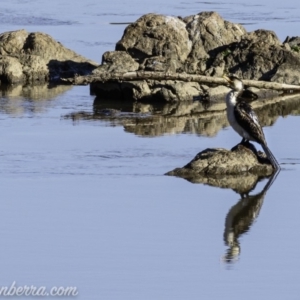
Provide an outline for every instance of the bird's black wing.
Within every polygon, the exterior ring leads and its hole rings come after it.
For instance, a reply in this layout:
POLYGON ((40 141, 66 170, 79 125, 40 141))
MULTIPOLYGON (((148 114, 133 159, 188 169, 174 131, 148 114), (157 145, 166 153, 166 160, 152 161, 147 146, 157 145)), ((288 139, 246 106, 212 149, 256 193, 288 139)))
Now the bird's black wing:
POLYGON ((258 95, 251 91, 252 90, 245 89, 239 94, 238 99, 240 99, 240 101, 244 101, 248 103, 253 101, 257 99, 258 99, 258 95))
POLYGON ((243 101, 237 103, 234 109, 234 113, 236 120, 241 127, 244 128, 255 141, 261 144, 266 144, 265 139, 263 131, 256 114, 252 108, 251 105, 243 101))

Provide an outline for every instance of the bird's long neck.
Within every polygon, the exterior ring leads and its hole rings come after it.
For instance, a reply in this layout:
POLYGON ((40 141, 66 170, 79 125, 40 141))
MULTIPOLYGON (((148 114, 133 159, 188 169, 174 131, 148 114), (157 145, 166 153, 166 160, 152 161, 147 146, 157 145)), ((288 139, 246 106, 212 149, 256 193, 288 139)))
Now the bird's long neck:
POLYGON ((240 91, 232 90, 227 94, 226 98, 226 102, 227 106, 235 106, 237 102, 237 98, 240 93, 242 92, 240 91))

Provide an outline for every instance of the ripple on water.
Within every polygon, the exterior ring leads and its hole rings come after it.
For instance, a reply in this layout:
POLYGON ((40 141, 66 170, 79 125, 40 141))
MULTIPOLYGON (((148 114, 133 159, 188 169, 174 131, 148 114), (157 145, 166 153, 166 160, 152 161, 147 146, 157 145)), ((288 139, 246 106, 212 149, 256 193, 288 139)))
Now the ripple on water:
POLYGON ((33 25, 46 26, 54 26, 69 25, 73 25, 79 23, 74 21, 68 20, 60 20, 52 18, 33 16, 23 15, 18 13, 18 14, 6 11, 2 11, 0 20, 0 24, 8 25, 21 26, 33 25))

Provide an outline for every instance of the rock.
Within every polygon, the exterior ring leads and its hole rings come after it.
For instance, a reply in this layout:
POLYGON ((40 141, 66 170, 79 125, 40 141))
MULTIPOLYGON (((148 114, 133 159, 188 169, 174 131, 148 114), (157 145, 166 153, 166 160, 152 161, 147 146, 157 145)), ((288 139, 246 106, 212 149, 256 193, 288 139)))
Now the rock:
POLYGON ((109 99, 116 99, 120 98, 125 99, 131 99, 135 101, 156 100, 154 101, 170 102, 185 101, 193 99, 193 95, 198 95, 201 91, 199 83, 193 82, 188 82, 165 80, 160 81, 154 80, 150 80, 146 81, 145 80, 141 81, 124 81, 116 83, 117 82, 100 82, 100 81, 91 83, 91 94, 96 95, 99 97, 109 99))
POLYGON ((206 89, 206 93, 208 94, 210 98, 210 102, 224 102, 225 100, 225 95, 231 90, 226 86, 225 86, 219 85, 221 86, 213 87, 209 87, 206 89))
POLYGON ((23 52, 23 48, 26 42, 28 36, 28 32, 25 30, 19 30, 17 31, 13 31, 2 33, 0 36, 0 55, 7 55, 20 54, 23 52))
POLYGON ((127 53, 123 51, 108 51, 103 54, 102 59, 102 65, 93 71, 93 74, 96 75, 100 72, 124 72, 137 71, 139 68, 139 64, 127 53))
POLYGON ((275 82, 284 83, 288 83, 296 85, 300 85, 300 64, 299 55, 295 54, 289 52, 289 55, 286 55, 286 56, 283 63, 279 65, 276 72, 272 78, 270 80, 275 82))
POLYGON ((240 175, 249 173, 261 176, 267 176, 273 173, 273 168, 272 166, 266 157, 262 152, 257 152, 254 146, 250 142, 247 146, 239 144, 230 150, 223 149, 219 148, 215 149, 207 149, 197 154, 193 160, 185 166, 181 168, 177 168, 165 174, 167 175, 178 176, 191 180, 201 177, 225 175, 240 175))
POLYGON ((127 100, 128 99, 136 99, 145 100, 149 98, 152 93, 148 84, 146 81, 126 81, 118 82, 95 82, 90 85, 90 91, 91 95, 97 95, 97 98, 118 100, 121 99, 127 100))
POLYGON ((71 77, 78 75, 85 75, 90 74, 97 65, 96 63, 83 57, 71 50, 66 48, 47 34, 38 32, 34 33, 29 33, 25 30, 20 30, 16 31, 8 32, 0 34, 0 71, 1 81, 5 83, 30 82, 39 82, 58 81, 62 78, 71 77))
MULTIPOLYGON (((250 79, 272 81, 290 84, 300 84, 300 37, 287 38, 283 45, 273 31, 261 29, 248 33, 242 25, 228 22, 215 12, 201 12, 201 13, 183 18, 152 14, 146 14, 127 27, 121 39, 116 45, 116 51, 104 55, 103 62, 96 72, 118 71, 123 72, 131 70, 141 70, 171 73, 176 72, 206 75, 220 78, 224 72, 230 72, 244 79, 250 79)), ((113 82, 107 82, 103 84, 93 83, 92 89, 97 96, 109 97, 108 90, 112 93, 114 87, 118 89, 117 95, 132 95, 132 101, 142 100, 163 101, 175 102, 191 100, 196 96, 205 94, 206 87, 193 82, 185 83, 165 81, 147 81, 133 82, 117 85, 113 82)), ((211 96, 220 99, 225 95, 219 87, 209 86, 211 96)), ((270 91, 264 91, 260 94, 264 97, 269 97, 270 91)))
POLYGON ((168 81, 158 82, 159 81, 154 81, 149 84, 149 87, 151 91, 151 96, 157 99, 160 99, 164 101, 168 101, 172 102, 176 101, 183 101, 191 100, 195 94, 199 93, 201 89, 199 84, 194 82, 171 81, 169 79, 168 81))
POLYGON ((299 52, 300 41, 300 37, 290 37, 288 36, 283 43, 286 44, 287 44, 297 52, 299 52))
MULTIPOLYGON (((226 46, 234 42, 238 42, 246 32, 243 26, 239 24, 235 24, 224 20, 217 12, 202 12, 201 13, 184 18, 192 44, 192 49, 186 62, 185 63, 185 70, 189 73, 198 73, 202 74, 207 68, 207 60, 211 59, 215 54, 215 50, 219 51, 226 48, 226 46)), ((224 70, 218 72, 218 76, 222 75, 224 70)))
POLYGON ((125 51, 128 53, 142 65, 145 70, 153 68, 151 60, 147 61, 148 58, 153 57, 165 58, 161 60, 161 64, 165 65, 164 69, 167 70, 170 66, 170 62, 175 65, 175 69, 179 68, 184 61, 185 61, 191 50, 192 44, 189 38, 189 34, 186 28, 186 24, 180 19, 176 17, 154 14, 146 14, 140 18, 135 22, 127 27, 121 39, 116 46, 116 50, 125 51))
POLYGON ((23 73, 23 69, 21 64, 19 60, 17 58, 10 56, 0 56, 0 75, 1 81, 5 81, 9 83, 14 83, 25 80, 25 74, 23 73))
MULTIPOLYGON (((288 51, 285 47, 283 47, 274 32, 265 30, 258 30, 244 35, 240 42, 228 45, 227 54, 219 53, 207 72, 211 69, 211 70, 224 59, 225 64, 228 71, 242 78, 246 79, 265 80, 267 81, 274 80, 279 67, 286 61, 294 61, 295 67, 285 65, 285 69, 287 72, 291 72, 296 69, 300 61, 292 51, 288 51)), ((282 81, 280 82, 294 84, 296 83, 289 80, 282 81)))

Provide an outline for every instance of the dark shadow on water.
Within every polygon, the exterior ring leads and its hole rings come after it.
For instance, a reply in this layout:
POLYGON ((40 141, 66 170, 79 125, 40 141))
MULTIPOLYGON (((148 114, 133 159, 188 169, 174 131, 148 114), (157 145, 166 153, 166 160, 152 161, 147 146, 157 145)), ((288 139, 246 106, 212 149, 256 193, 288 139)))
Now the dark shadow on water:
POLYGON ((243 194, 241 195, 241 199, 233 206, 231 208, 227 214, 225 221, 225 227, 223 236, 225 244, 228 248, 224 257, 223 256, 223 261, 228 264, 233 263, 237 261, 240 255, 241 251, 241 245, 239 240, 241 236, 248 232, 253 224, 257 219, 261 210, 263 203, 265 197, 267 192, 273 183, 276 179, 279 173, 279 171, 273 174, 268 180, 264 187, 260 192, 253 195, 249 195, 249 193, 243 194))
MULTIPOLYGON (((64 82, 60 80, 62 79, 60 78, 72 78, 75 76, 81 76, 90 75, 94 69, 96 69, 95 65, 87 61, 79 62, 81 61, 67 60, 59 60, 51 59, 47 65, 47 66, 49 70, 49 77, 51 82, 64 82)), ((30 34, 29 37, 30 39, 30 34)))

